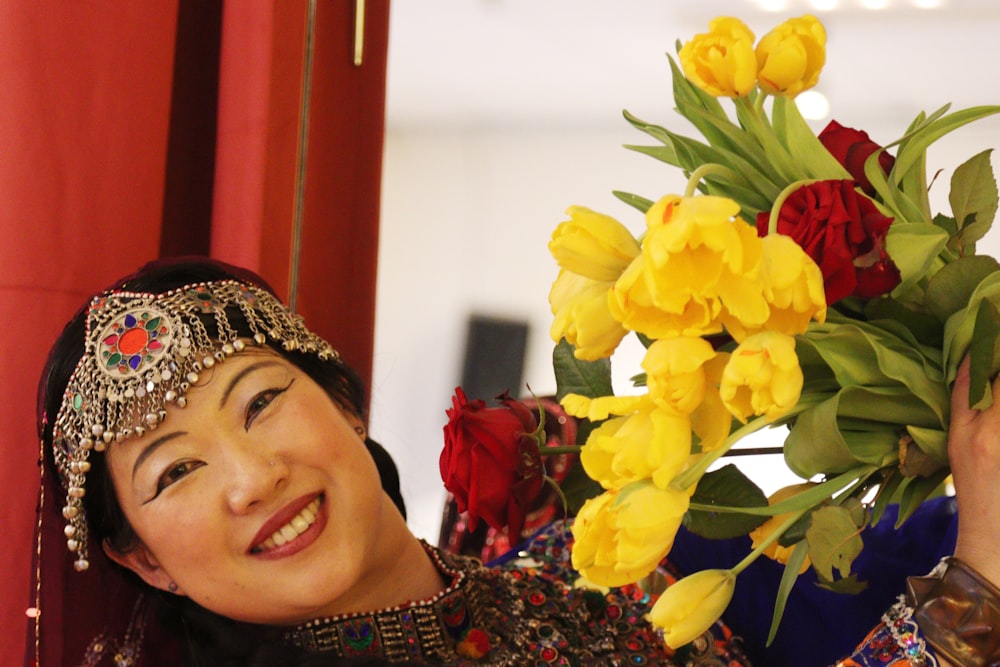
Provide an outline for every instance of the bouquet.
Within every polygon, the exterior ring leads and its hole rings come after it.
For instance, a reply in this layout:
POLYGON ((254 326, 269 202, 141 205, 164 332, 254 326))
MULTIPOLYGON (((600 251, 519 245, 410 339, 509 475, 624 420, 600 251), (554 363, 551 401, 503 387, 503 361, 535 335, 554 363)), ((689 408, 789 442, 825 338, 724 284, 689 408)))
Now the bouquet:
POLYGON ((676 109, 702 136, 684 136, 626 114, 627 121, 656 141, 653 145, 629 147, 682 170, 689 180, 685 192, 652 199, 624 192, 614 193, 645 216, 645 228, 638 236, 612 217, 575 205, 554 232, 549 247, 561 270, 550 290, 558 397, 567 412, 581 419, 581 464, 593 484, 574 521, 573 564, 587 580, 611 587, 641 580, 667 555, 680 524, 711 538, 752 535, 754 550, 733 569, 696 572, 664 591, 651 615, 673 648, 691 641, 716 620, 729 602, 736 577, 753 560, 764 554, 786 563, 771 631, 772 639, 793 581, 810 566, 828 588, 850 592, 864 585, 851 576, 851 563, 864 547, 859 533, 893 502, 900 503, 900 522, 940 487, 949 474, 946 449, 952 384, 962 359, 971 358, 969 405, 983 408, 992 402, 991 381, 1000 368, 1000 264, 974 251, 997 212, 998 194, 988 150, 968 159, 951 176, 948 212, 932 212, 928 198, 926 148, 955 129, 1000 110, 996 105, 951 112, 948 106, 916 117, 899 140, 880 147, 864 132, 832 123, 817 136, 799 113, 794 97, 816 84, 825 63, 825 29, 809 14, 783 23, 759 39, 737 18, 723 17, 682 45, 670 60, 676 109), (734 466, 712 466, 750 432, 785 426, 784 463, 804 481, 768 497, 734 466), (631 333, 647 347, 632 394, 615 396, 611 387, 610 361, 622 339, 631 333))

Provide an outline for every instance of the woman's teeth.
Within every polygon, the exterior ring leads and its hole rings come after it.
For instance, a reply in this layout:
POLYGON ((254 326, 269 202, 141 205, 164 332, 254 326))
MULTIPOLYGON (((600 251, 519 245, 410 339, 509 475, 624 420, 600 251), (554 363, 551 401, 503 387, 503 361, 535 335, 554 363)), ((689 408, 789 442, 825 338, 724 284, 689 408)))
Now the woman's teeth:
POLYGON ((266 551, 283 545, 304 532, 315 522, 321 501, 318 497, 308 505, 290 521, 272 534, 269 538, 259 545, 255 551, 266 551))

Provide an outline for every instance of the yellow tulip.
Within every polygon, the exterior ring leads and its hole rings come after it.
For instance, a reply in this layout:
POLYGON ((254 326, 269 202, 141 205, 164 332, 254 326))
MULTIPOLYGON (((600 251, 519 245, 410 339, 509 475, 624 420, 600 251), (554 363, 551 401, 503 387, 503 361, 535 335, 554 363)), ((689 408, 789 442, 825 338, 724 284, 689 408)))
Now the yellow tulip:
POLYGON ((613 317, 609 308, 609 293, 614 283, 596 281, 563 269, 550 290, 549 299, 554 318, 550 331, 551 338, 557 342, 563 338, 575 346, 575 358, 591 361, 610 356, 627 333, 618 320, 613 317))
POLYGON ((597 281, 615 281, 635 257, 639 255, 640 245, 624 225, 611 217, 580 206, 572 206, 566 212, 571 218, 559 224, 554 231, 548 248, 561 268, 597 281))
POLYGON ((641 256, 646 270, 645 275, 653 305, 672 314, 682 312, 692 297, 711 298, 717 296, 720 279, 727 273, 738 275, 743 272, 743 239, 733 220, 739 212, 739 205, 731 199, 712 196, 680 197, 669 194, 651 206, 646 215, 647 233, 643 243, 641 256))
POLYGON ((723 328, 717 317, 721 306, 718 299, 690 296, 678 311, 668 312, 653 304, 644 262, 641 257, 635 260, 614 285, 609 302, 610 313, 627 329, 640 332, 652 338, 665 338, 678 335, 697 336, 720 332, 723 328))
POLYGON ((819 267, 791 237, 772 233, 762 240, 763 247, 761 267, 761 281, 764 287, 764 297, 769 304, 770 316, 764 328, 791 335, 804 333, 812 319, 824 322, 826 314, 826 303, 823 276, 819 267))
POLYGON ((705 394, 706 382, 703 364, 716 356, 710 343, 700 337, 684 336, 673 336, 656 340, 647 350, 641 365, 647 374, 647 385, 651 397, 656 404, 663 408, 685 415, 690 414, 702 401, 705 394))
MULTIPOLYGON (((756 549, 778 527, 790 518, 794 512, 788 512, 772 517, 749 533, 752 543, 752 548, 756 549)), ((815 486, 815 484, 809 482, 782 487, 767 498, 770 506, 792 497, 815 486)), ((762 553, 780 563, 786 564, 795 548, 782 546, 776 541, 770 544, 762 553)), ((810 560, 807 555, 798 573, 803 574, 810 566, 810 560)))
POLYGON ((730 335, 739 343, 751 333, 762 329, 770 314, 770 309, 764 295, 764 286, 761 280, 761 272, 763 244, 754 227, 737 218, 733 225, 741 242, 743 258, 739 273, 726 272, 719 284, 719 294, 722 305, 720 316, 721 321, 730 335))
POLYGON ((732 419, 732 415, 722 400, 719 388, 722 375, 730 357, 728 353, 720 353, 703 365, 706 377, 706 390, 701 403, 691 414, 692 430, 699 440, 698 444, 702 452, 712 451, 722 445, 730 434, 732 419))
POLYGON ((657 486, 665 489, 686 464, 691 452, 691 424, 688 416, 662 410, 647 396, 634 412, 608 420, 590 434, 580 453, 581 462, 588 476, 607 489, 620 489, 636 481, 651 478, 657 486))
POLYGON ((605 420, 611 415, 627 415, 639 409, 647 401, 647 397, 643 395, 631 396, 604 396, 592 398, 570 393, 563 398, 560 403, 567 413, 574 417, 583 418, 596 422, 605 420))
POLYGON ((710 21, 708 33, 699 34, 683 45, 678 55, 681 66, 687 79, 700 89, 712 96, 740 97, 749 93, 756 86, 757 64, 753 48, 754 34, 741 20, 730 17, 720 17, 710 21))
POLYGON ((667 645, 676 650, 699 637, 713 625, 723 613, 731 600, 735 586, 736 575, 730 570, 711 569, 697 572, 681 579, 666 589, 654 605, 650 613, 651 622, 656 626, 662 628, 667 645))
POLYGON ((795 351, 795 340, 790 336, 776 332, 764 331, 751 336, 741 343, 732 354, 724 370, 720 386, 720 393, 723 401, 731 413, 744 424, 750 415, 765 415, 772 421, 788 413, 799 400, 803 383, 803 376, 795 351))
POLYGON ((603 586, 620 586, 638 581, 652 572, 669 551, 689 504, 688 493, 672 489, 662 489, 647 481, 639 481, 620 489, 609 491, 586 502, 575 519, 572 528, 575 542, 571 554, 573 567, 591 582, 603 586))
POLYGON ((760 89, 769 94, 793 97, 816 85, 825 62, 826 33, 822 24, 814 16, 805 15, 799 18, 789 19, 764 36, 756 46, 757 76, 760 89))

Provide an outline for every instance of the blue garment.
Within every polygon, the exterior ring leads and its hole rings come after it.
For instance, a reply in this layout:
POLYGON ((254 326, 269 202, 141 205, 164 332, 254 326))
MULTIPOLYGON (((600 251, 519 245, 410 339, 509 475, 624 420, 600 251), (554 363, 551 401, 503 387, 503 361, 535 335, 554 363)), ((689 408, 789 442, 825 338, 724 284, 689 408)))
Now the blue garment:
MULTIPOLYGON (((746 655, 759 667, 825 667, 850 654, 880 620, 882 615, 905 590, 907 576, 927 574, 942 557, 953 553, 957 531, 957 516, 954 498, 943 497, 926 501, 900 528, 894 528, 898 507, 890 506, 879 523, 863 532, 864 549, 853 565, 853 572, 869 584, 867 589, 856 595, 834 593, 817 586, 815 573, 810 569, 799 578, 790 596, 774 642, 770 647, 765 647, 772 616, 775 597, 784 566, 762 556, 738 577, 734 597, 722 619, 735 633, 743 637, 746 655)), ((667 559, 682 572, 732 567, 750 551, 749 539, 709 540, 681 530, 667 559)))

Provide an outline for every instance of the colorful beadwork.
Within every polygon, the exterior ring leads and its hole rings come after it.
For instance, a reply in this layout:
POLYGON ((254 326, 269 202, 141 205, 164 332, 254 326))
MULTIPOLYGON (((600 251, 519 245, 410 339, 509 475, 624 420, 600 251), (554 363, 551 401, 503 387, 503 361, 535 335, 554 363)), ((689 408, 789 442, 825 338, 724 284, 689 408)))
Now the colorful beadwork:
POLYGON ((931 648, 924 639, 917 624, 912 617, 913 609, 906 604, 903 597, 882 616, 882 622, 862 642, 851 657, 837 663, 836 667, 938 667, 939 663, 931 648))
POLYGON ((144 309, 127 313, 110 323, 100 335, 101 343, 100 355, 103 370, 122 375, 142 373, 166 348, 169 343, 171 331, 167 325, 168 319, 163 313, 150 309, 144 309))
POLYGON ((315 651, 328 651, 340 655, 357 655, 358 644, 344 645, 344 626, 370 628, 381 640, 364 654, 393 660, 415 659, 435 664, 489 667, 535 665, 606 665, 610 667, 632 665, 703 667, 739 667, 748 663, 733 638, 720 626, 702 637, 700 641, 675 659, 654 628, 643 619, 655 599, 635 585, 603 593, 571 586, 577 576, 568 563, 570 535, 567 524, 559 522, 537 536, 516 559, 497 567, 486 568, 477 559, 446 553, 423 545, 449 586, 434 598, 375 613, 313 620, 286 633, 287 642, 315 651))

